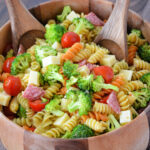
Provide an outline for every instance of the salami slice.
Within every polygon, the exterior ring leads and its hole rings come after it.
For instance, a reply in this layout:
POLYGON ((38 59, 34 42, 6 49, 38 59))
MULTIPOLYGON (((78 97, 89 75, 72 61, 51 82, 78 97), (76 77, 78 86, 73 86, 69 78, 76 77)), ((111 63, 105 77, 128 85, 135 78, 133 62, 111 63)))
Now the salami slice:
POLYGON ((38 87, 31 85, 29 85, 25 90, 23 94, 23 97, 27 99, 32 101, 40 99, 43 95, 44 97, 45 91, 44 90, 38 87))
POLYGON ((85 18, 93 24, 93 25, 98 26, 103 26, 104 24, 104 22, 96 16, 97 15, 92 12, 90 12, 85 18))
POLYGON ((116 93, 114 91, 112 92, 111 93, 108 98, 107 101, 108 105, 118 114, 119 114, 121 110, 120 111, 120 106, 117 99, 116 93))

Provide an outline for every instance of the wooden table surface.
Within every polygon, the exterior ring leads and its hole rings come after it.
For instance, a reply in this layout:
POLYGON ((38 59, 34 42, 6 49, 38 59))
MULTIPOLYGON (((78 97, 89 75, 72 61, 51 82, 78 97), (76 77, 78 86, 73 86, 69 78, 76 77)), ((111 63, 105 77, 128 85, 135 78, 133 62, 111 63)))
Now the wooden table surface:
MULTIPOLYGON (((137 12, 147 20, 150 22, 150 0, 131 0, 130 8, 137 12)), ((0 0, 0 28, 8 19, 8 15, 4 0, 0 0)), ((50 1, 48 0, 22 0, 27 7, 28 8, 30 8, 42 2, 50 1)), ((5 149, 1 143, 0 141, 0 150, 5 150, 5 149)), ((114 0, 109 0, 114 2, 116 1, 114 0)))

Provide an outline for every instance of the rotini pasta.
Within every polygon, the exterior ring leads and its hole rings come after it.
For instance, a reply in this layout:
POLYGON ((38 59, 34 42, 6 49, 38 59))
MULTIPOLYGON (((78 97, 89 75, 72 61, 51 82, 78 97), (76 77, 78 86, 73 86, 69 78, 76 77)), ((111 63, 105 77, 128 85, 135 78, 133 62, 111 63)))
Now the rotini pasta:
POLYGON ((145 74, 149 72, 150 72, 149 70, 141 70, 139 71, 134 71, 132 76, 132 80, 138 80, 145 74))
POLYGON ((32 120, 28 118, 14 118, 13 121, 15 123, 19 125, 19 126, 23 126, 26 125, 30 127, 32 126, 32 120))
POLYGON ((144 61, 140 59, 134 59, 134 65, 137 71, 138 70, 150 70, 150 64, 149 63, 144 61))

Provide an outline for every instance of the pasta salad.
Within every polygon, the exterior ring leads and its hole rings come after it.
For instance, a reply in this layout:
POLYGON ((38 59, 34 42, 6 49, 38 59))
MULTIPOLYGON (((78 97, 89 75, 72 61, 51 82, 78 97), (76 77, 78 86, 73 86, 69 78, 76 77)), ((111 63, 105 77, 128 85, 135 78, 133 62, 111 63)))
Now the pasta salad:
POLYGON ((146 107, 150 100, 150 45, 142 35, 141 31, 137 29, 130 29, 127 36, 128 46, 128 57, 126 60, 118 61, 115 56, 110 53, 109 50, 94 43, 94 39, 101 30, 107 20, 102 20, 92 12, 86 15, 83 13, 79 14, 72 10, 70 6, 65 6, 63 10, 62 14, 57 15, 56 20, 53 19, 49 20, 45 27, 46 28, 45 39, 37 39, 34 45, 25 51, 21 44, 17 56, 14 56, 13 49, 9 49, 6 56, 0 55, 0 109, 10 120, 27 130, 51 138, 62 138, 66 139, 85 138, 98 135, 115 130, 132 121, 139 113, 141 109, 146 107))

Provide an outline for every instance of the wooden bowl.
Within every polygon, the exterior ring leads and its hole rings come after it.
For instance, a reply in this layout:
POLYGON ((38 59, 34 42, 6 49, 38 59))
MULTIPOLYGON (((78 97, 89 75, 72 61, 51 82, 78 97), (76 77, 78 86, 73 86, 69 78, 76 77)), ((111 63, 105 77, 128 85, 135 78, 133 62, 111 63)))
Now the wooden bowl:
MULTIPOLYGON (((8 150, 145 150, 146 148, 149 150, 148 146, 149 144, 149 134, 150 112, 150 106, 148 106, 139 116, 130 123, 124 126, 117 130, 102 135, 89 138, 81 139, 70 140, 56 139, 49 138, 29 132, 18 126, 5 117, 1 112, 0 115, 0 137, 2 142, 8 150)), ((52 0, 52 1, 42 4, 36 7, 31 9, 31 11, 36 18, 45 24, 48 20, 55 17, 58 13, 60 13, 65 5, 70 5, 75 11, 79 12, 89 13, 87 12, 92 11, 97 14, 100 18, 104 19, 108 18, 113 8, 113 3, 109 2, 105 0, 52 0)), ((147 40, 150 41, 150 24, 142 19, 142 18, 133 11, 129 10, 128 16, 128 26, 134 28, 140 29, 147 40)), ((10 24, 9 22, 3 26, 0 30, 0 53, 2 53, 6 45, 11 42, 11 31, 10 24)))

